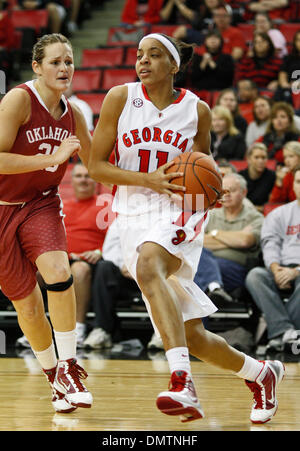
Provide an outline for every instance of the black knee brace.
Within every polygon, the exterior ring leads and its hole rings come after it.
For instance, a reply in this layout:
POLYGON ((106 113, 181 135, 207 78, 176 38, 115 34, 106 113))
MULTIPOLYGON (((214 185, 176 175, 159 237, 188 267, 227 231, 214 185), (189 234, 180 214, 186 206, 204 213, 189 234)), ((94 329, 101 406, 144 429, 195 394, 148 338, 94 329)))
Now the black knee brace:
POLYGON ((73 276, 71 275, 69 279, 67 281, 50 284, 45 283, 45 287, 48 291, 61 292, 67 290, 73 283, 73 276))

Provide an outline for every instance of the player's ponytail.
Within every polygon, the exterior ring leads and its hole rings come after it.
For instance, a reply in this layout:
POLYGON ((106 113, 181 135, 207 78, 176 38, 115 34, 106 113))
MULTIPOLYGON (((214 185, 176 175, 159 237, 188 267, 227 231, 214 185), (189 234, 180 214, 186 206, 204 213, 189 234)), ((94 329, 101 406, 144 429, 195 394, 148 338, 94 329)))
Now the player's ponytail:
POLYGON ((188 65, 192 59, 194 51, 195 44, 188 44, 182 41, 172 37, 163 34, 163 36, 167 38, 174 45, 178 52, 180 57, 180 72, 185 70, 188 65))

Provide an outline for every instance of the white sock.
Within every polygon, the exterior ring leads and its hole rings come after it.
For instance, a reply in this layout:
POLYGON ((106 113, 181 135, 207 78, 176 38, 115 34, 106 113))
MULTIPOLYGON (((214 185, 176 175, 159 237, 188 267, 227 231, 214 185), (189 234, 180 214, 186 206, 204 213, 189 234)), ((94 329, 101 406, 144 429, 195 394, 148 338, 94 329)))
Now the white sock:
POLYGON ((170 349, 166 352, 166 358, 167 358, 171 374, 172 373, 177 370, 186 371, 191 377, 191 369, 190 365, 189 352, 187 347, 178 347, 170 349))
POLYGON ((260 373, 263 367, 263 363, 245 354, 244 353, 245 359, 244 364, 240 371, 235 374, 239 377, 250 381, 255 381, 258 376, 260 373))
POLYGON ((57 363, 57 359, 55 351, 54 343, 52 341, 52 343, 46 350, 40 351, 33 351, 42 368, 45 370, 48 370, 53 368, 56 367, 57 363))
POLYGON ((73 330, 65 332, 59 332, 54 330, 54 335, 58 353, 59 360, 67 360, 72 358, 76 358, 76 329, 73 330))

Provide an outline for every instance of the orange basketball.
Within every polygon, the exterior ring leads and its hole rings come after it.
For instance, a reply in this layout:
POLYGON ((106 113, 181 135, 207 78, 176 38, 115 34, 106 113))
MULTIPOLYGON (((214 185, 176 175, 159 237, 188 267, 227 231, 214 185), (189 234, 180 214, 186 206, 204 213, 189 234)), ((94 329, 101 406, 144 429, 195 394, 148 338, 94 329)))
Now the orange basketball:
POLYGON ((213 158, 209 155, 199 152, 188 152, 178 156, 173 160, 174 164, 166 170, 166 173, 181 172, 185 175, 181 177, 177 177, 171 180, 171 183, 187 187, 185 193, 181 192, 177 192, 183 197, 184 202, 183 206, 185 210, 190 210, 195 211, 212 208, 216 203, 222 190, 222 176, 218 167, 213 158))

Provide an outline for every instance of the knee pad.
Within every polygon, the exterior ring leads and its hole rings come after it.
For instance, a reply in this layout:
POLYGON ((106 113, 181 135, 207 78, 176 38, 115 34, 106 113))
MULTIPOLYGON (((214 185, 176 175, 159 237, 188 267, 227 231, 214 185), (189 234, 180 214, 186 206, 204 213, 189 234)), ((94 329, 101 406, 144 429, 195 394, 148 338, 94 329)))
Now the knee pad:
POLYGON ((67 281, 50 284, 45 283, 45 288, 49 291, 59 292, 66 291, 73 283, 73 275, 71 275, 69 279, 67 281))

